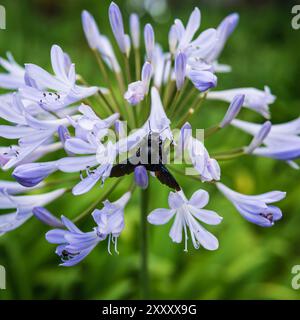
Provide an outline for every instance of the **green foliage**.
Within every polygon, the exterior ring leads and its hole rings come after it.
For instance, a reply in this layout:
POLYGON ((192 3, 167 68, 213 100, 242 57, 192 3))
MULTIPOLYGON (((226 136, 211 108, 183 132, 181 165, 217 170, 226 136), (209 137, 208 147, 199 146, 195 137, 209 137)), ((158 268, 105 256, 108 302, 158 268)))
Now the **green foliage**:
MULTIPOLYGON (((298 299, 300 293, 291 288, 291 267, 300 263, 299 250, 299 172, 294 171, 285 164, 271 160, 252 157, 245 157, 237 160, 222 163, 222 180, 241 192, 258 193, 276 189, 288 191, 287 199, 279 203, 285 217, 270 229, 262 229, 243 220, 230 203, 217 193, 213 186, 194 182, 177 176, 189 196, 197 189, 202 187, 210 192, 209 208, 218 212, 224 219, 220 225, 210 227, 220 240, 220 248, 215 253, 202 250, 196 251, 190 246, 188 253, 183 252, 183 246, 174 244, 168 236, 170 225, 158 227, 149 226, 150 234, 149 248, 150 252, 151 297, 159 299, 177 298, 206 299, 298 299)), ((7 291, 0 291, 0 299, 100 299, 139 298, 139 195, 138 191, 126 210, 126 228, 119 240, 120 256, 108 255, 105 243, 100 244, 83 263, 73 268, 58 267, 59 260, 54 253, 54 246, 47 243, 44 237, 47 228, 33 218, 17 230, 0 238, 0 263, 7 268, 7 291)), ((274 123, 290 120, 299 115, 300 98, 299 93, 299 75, 300 57, 298 49, 300 31, 294 31, 290 25, 290 8, 267 5, 257 6, 217 7, 198 3, 203 14, 203 27, 216 26, 225 15, 233 11, 238 11, 241 17, 239 25, 230 40, 221 58, 221 62, 230 64, 233 68, 233 73, 219 75, 219 89, 248 86, 262 88, 267 83, 278 98, 271 108, 274 123)), ((6 51, 11 51, 19 63, 32 62, 46 67, 50 65, 49 52, 51 45, 56 43, 62 46, 76 63, 77 70, 94 84, 104 84, 101 75, 85 42, 81 28, 80 11, 85 8, 93 13, 100 24, 101 31, 110 34, 107 15, 108 1, 52 1, 48 0, 12 1, 2 1, 7 11, 7 31, 0 31, 0 52, 3 57, 6 51)), ((54 213, 74 217, 87 207, 92 200, 106 190, 97 186, 89 196, 75 198, 68 195, 50 207, 54 213)), ((218 133, 206 142, 210 150, 220 151, 249 142, 250 137, 233 128, 226 128, 222 134, 218 133)), ((221 119, 228 105, 221 102, 208 102, 194 118, 194 125, 198 127, 209 127, 221 119)), ((152 179, 150 209, 167 205, 168 190, 152 179)), ((170 1, 170 17, 179 16, 186 19, 193 7, 193 2, 170 1)), ((170 20, 155 27, 156 34, 165 47, 170 20)), ((240 117, 252 121, 262 121, 260 116, 248 110, 242 110, 240 117)), ((88 231, 91 221, 89 217, 80 227, 88 231)), ((120 188, 120 193, 126 190, 128 183, 124 182, 120 188)), ((8 176, 0 171, 1 179, 8 176)), ((144 16, 143 21, 151 18, 144 16)))

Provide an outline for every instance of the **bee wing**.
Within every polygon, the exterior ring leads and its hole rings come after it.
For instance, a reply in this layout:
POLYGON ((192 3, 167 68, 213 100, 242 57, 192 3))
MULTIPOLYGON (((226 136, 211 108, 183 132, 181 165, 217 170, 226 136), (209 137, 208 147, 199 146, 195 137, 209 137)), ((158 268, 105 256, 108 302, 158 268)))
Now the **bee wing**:
POLYGON ((180 191, 181 189, 179 185, 175 179, 172 175, 164 165, 161 165, 159 170, 155 171, 155 175, 159 180, 162 184, 169 186, 171 188, 177 190, 175 191, 180 191))
POLYGON ((118 164, 114 165, 111 171, 110 176, 111 177, 120 177, 124 175, 132 174, 135 168, 137 166, 130 163, 125 163, 127 164, 118 164))

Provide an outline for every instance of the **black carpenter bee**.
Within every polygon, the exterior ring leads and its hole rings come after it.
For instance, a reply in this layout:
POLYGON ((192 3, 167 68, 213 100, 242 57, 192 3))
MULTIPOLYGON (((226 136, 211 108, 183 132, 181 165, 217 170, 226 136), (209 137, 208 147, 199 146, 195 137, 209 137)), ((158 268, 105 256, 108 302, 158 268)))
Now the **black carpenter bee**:
POLYGON ((160 133, 154 133, 150 131, 145 142, 136 152, 136 157, 132 157, 128 159, 123 163, 118 164, 114 165, 110 173, 110 177, 120 177, 129 174, 133 173, 135 168, 138 166, 144 166, 147 171, 154 172, 156 176, 162 184, 166 185, 175 190, 180 192, 181 188, 175 179, 165 166, 165 161, 163 153, 163 142, 160 133))

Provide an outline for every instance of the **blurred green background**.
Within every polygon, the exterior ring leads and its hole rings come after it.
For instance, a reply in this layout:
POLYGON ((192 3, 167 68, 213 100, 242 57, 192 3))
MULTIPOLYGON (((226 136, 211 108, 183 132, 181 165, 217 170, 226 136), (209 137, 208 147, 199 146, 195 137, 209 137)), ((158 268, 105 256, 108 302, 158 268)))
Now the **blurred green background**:
MULTIPOLYGON (((207 228, 219 237, 220 249, 214 252, 195 250, 190 246, 188 253, 183 252, 183 245, 174 245, 168 236, 170 225, 158 227, 150 226, 149 252, 151 298, 162 299, 299 299, 300 292, 291 288, 291 267, 300 263, 299 172, 293 170, 284 163, 253 157, 245 157, 240 159, 221 163, 222 169, 222 181, 241 192, 252 194, 275 190, 285 190, 289 194, 279 205, 284 214, 283 219, 270 229, 263 229, 244 220, 227 200, 222 197, 212 186, 177 177, 189 197, 198 187, 209 191, 211 197, 208 208, 216 211, 225 218, 220 225, 207 228)), ((176 16, 186 20, 195 4, 202 10, 202 29, 217 26, 224 16, 235 11, 240 13, 240 24, 231 37, 220 59, 233 67, 233 73, 220 75, 218 89, 241 87, 256 87, 262 89, 267 83, 278 99, 271 107, 273 123, 291 120, 299 115, 300 100, 299 85, 300 63, 299 44, 300 32, 291 28, 291 1, 158 1, 159 5, 146 11, 141 10, 141 0, 123 1, 117 0, 126 18, 132 10, 141 13, 143 23, 152 20, 158 41, 167 49, 167 30, 176 16)), ((139 205, 140 195, 138 190, 126 210, 126 227, 119 240, 120 255, 107 255, 106 242, 100 244, 80 265, 70 268, 58 267, 58 259, 54 252, 54 246, 47 243, 44 237, 47 228, 33 218, 20 228, 0 238, 0 264, 5 266, 7 271, 7 290, 0 290, 0 299, 102 299, 139 298, 139 248, 140 244, 139 221, 139 205)), ((102 79, 87 45, 82 31, 80 14, 83 9, 87 9, 97 18, 101 32, 111 34, 107 14, 109 0, 82 1, 74 0, 7 0, 0 3, 6 7, 7 17, 7 30, 0 32, 0 54, 11 51, 19 63, 33 62, 50 69, 49 51, 52 44, 60 44, 76 64, 77 71, 95 84, 101 83, 102 79)), ((87 207, 90 201, 102 193, 102 189, 96 188, 89 195, 75 198, 68 194, 49 207, 54 213, 74 217, 87 207)), ((226 128, 222 134, 217 134, 207 142, 208 150, 219 151, 250 142, 250 137, 232 128, 226 128)), ((194 125, 207 128, 220 120, 228 105, 221 102, 208 102, 194 119, 194 125)), ((150 209, 167 206, 168 190, 152 179, 150 209)), ((264 121, 258 114, 243 109, 240 118, 260 122, 264 121)), ((128 186, 126 182, 121 184, 114 198, 122 194, 128 186)), ((79 227, 87 231, 93 223, 89 219, 79 227)), ((0 171, 1 179, 8 176, 0 171)))

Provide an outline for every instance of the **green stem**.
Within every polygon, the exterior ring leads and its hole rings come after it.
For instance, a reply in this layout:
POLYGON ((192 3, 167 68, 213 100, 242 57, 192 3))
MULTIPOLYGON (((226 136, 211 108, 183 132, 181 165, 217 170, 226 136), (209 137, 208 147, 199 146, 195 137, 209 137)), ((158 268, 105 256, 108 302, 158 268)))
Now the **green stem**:
POLYGON ((214 126, 206 129, 205 129, 204 133, 204 137, 207 138, 209 137, 220 130, 222 128, 218 126, 214 126))
POLYGON ((100 88, 97 92, 99 96, 102 100, 104 103, 104 104, 109 111, 109 112, 114 113, 115 113, 115 111, 112 106, 111 106, 109 102, 105 96, 101 91, 100 88))
POLYGON ((103 75, 106 83, 107 84, 111 94, 114 104, 114 109, 118 112, 120 113, 120 110, 118 102, 114 94, 113 87, 108 74, 105 67, 104 63, 101 56, 97 50, 93 50, 96 60, 103 75))
POLYGON ((188 103, 191 98, 195 93, 195 91, 196 91, 194 87, 190 89, 185 98, 184 98, 176 109, 174 114, 174 118, 175 118, 180 115, 180 114, 184 108, 188 103))
POLYGON ((244 148, 234 148, 236 149, 228 150, 230 151, 220 153, 212 154, 212 157, 216 159, 217 160, 229 160, 245 155, 245 153, 244 148))
POLYGON ((195 110, 192 108, 191 108, 179 119, 180 120, 176 123, 175 128, 179 128, 188 121, 191 116, 193 115, 195 110))
POLYGON ((136 76, 136 80, 140 79, 141 69, 141 61, 140 54, 138 49, 136 49, 134 50, 135 58, 135 62, 136 76))
POLYGON ((124 59, 124 62, 126 73, 127 84, 130 84, 131 82, 131 74, 129 62, 129 58, 125 55, 123 55, 124 59))
POLYGON ((145 300, 149 298, 149 286, 148 263, 148 239, 147 220, 146 216, 148 211, 149 193, 148 188, 146 189, 141 191, 141 229, 141 266, 140 278, 141 294, 141 299, 145 300))

